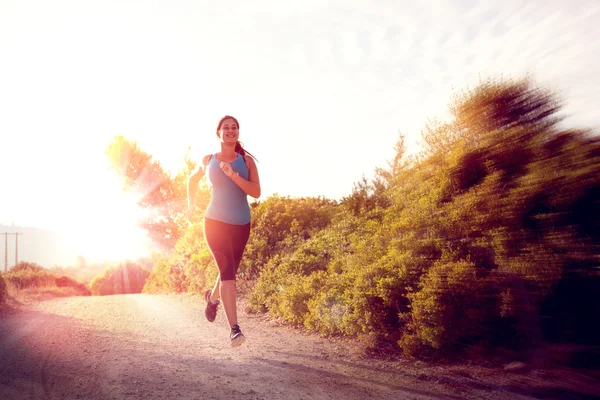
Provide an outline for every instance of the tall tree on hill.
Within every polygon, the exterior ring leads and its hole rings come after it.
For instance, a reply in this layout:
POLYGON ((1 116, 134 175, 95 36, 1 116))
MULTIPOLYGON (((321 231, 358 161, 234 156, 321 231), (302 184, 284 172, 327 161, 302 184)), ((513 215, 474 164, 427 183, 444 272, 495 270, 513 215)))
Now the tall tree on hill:
MULTIPOLYGON (((172 177, 157 160, 153 160, 152 156, 145 152, 134 142, 126 139, 122 136, 116 136, 106 149, 106 153, 110 161, 111 169, 119 175, 123 182, 123 190, 136 196, 138 205, 147 211, 144 218, 140 222, 140 226, 146 230, 150 237, 161 250, 170 250, 189 226, 184 214, 186 207, 186 193, 187 177, 197 164, 189 158, 189 148, 184 157, 184 166, 172 177)), ((201 193, 197 196, 199 209, 205 208, 209 198, 207 185, 201 185, 199 190, 201 193)))

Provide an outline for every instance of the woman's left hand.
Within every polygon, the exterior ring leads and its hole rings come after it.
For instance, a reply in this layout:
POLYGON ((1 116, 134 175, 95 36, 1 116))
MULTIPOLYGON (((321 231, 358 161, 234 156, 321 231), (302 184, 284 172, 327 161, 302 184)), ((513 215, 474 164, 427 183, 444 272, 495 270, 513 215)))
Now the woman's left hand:
POLYGON ((224 172, 227 177, 231 179, 234 175, 235 173, 233 169, 230 164, 225 162, 221 162, 220 165, 221 170, 224 172))

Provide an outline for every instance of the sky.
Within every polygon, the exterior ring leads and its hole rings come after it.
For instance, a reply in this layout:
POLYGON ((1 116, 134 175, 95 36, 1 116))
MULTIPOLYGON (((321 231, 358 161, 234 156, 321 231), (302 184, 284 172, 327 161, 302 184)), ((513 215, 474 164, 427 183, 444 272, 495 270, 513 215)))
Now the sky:
POLYGON ((106 147, 117 134, 134 141, 170 171, 177 171, 188 145, 196 159, 219 150, 214 128, 222 115, 234 115, 240 121, 240 140, 258 159, 263 199, 275 193, 286 196, 323 196, 337 199, 350 194, 354 183, 388 164, 400 132, 406 136, 410 152, 419 150, 420 132, 430 118, 449 119, 448 105, 454 92, 474 87, 482 79, 532 77, 535 82, 557 92, 565 103, 566 124, 596 128, 600 125, 600 23, 600 0, 491 1, 393 0, 294 1, 112 0, 0 0, 0 194, 0 223, 39 227, 72 234, 75 249, 98 258, 111 254, 140 254, 143 234, 132 226, 138 212, 107 168, 106 147))

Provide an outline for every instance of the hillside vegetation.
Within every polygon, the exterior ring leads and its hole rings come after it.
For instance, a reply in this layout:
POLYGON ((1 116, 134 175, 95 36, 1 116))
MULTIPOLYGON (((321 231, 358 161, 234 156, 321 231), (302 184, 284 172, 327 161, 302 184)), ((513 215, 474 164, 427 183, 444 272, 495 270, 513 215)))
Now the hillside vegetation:
MULTIPOLYGON (((114 266, 113 263, 101 262, 87 262, 82 256, 78 256, 77 263, 73 266, 54 266, 48 269, 55 274, 68 276, 78 281, 84 282, 88 284, 95 278, 103 273, 106 269, 114 266)), ((151 260, 147 258, 139 258, 131 262, 139 265, 150 272, 154 266, 151 260)))
POLYGON ((25 262, 21 262, 0 277, 0 302, 9 295, 20 300, 39 298, 63 296, 85 296, 90 295, 90 291, 86 285, 67 276, 56 274, 42 267, 35 263, 25 262))
MULTIPOLYGON (((44 268, 35 263, 21 262, 4 274, 0 275, 0 305, 10 296, 20 301, 41 300, 54 297, 101 295, 137 293, 141 293, 145 283, 150 273, 146 268, 153 266, 146 260, 142 260, 142 264, 129 261, 122 262, 108 267, 104 266, 100 273, 95 276, 88 285, 69 276, 58 273, 62 271, 70 274, 89 276, 90 272, 83 268, 65 268, 55 267, 51 269, 44 268)), ((90 271, 98 271, 97 267, 90 271)))
MULTIPOLYGON (((598 302, 593 301, 600 288, 599 262, 600 228, 600 138, 588 130, 563 127, 559 115, 561 107, 553 94, 527 80, 484 82, 473 90, 457 94, 449 106, 453 119, 448 122, 432 121, 422 132, 427 148, 420 154, 407 157, 401 136, 387 168, 378 169, 374 181, 359 180, 349 196, 337 201, 320 198, 296 198, 273 196, 252 206, 252 233, 240 271, 240 279, 253 282, 249 302, 256 308, 288 322, 322 334, 369 338, 375 344, 386 344, 414 357, 458 356, 468 349, 533 349, 544 340, 597 345, 600 332, 598 302)), ((147 292, 172 291, 201 291, 212 283, 217 271, 205 245, 200 220, 185 229, 178 215, 168 214, 173 228, 151 224, 154 234, 176 242, 168 256, 158 258, 143 290, 147 292)), ((179 189, 168 201, 183 209, 182 178, 193 165, 189 163, 172 184, 179 189)), ((162 198, 154 201, 149 196, 144 204, 160 214, 162 198)), ((202 206, 209 195, 203 187, 202 206)), ((139 165, 125 171, 144 171, 139 165)))

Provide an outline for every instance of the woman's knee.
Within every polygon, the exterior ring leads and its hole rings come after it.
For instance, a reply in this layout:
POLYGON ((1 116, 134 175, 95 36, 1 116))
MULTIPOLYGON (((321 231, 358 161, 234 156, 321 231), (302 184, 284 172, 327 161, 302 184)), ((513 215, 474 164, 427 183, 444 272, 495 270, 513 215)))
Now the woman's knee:
POLYGON ((225 281, 221 281, 222 288, 223 287, 231 287, 235 288, 235 285, 236 281, 234 280, 227 280, 225 281))
POLYGON ((231 282, 231 281, 235 282, 236 278, 235 268, 229 268, 225 271, 221 271, 221 282, 231 282))
POLYGON ((214 252, 213 256, 218 268, 221 281, 231 279, 232 275, 235 280, 235 263, 234 259, 230 255, 220 252, 214 252))

